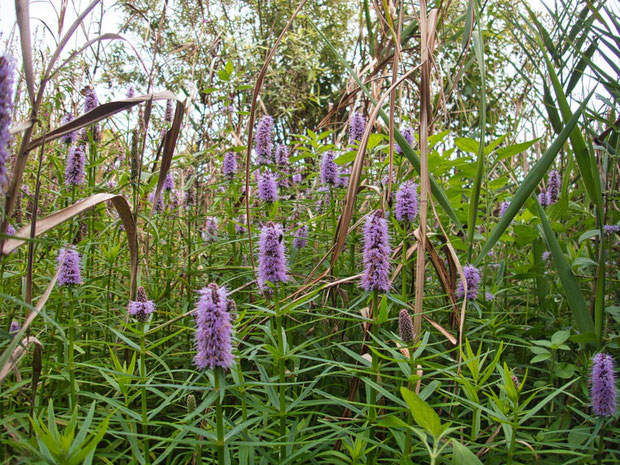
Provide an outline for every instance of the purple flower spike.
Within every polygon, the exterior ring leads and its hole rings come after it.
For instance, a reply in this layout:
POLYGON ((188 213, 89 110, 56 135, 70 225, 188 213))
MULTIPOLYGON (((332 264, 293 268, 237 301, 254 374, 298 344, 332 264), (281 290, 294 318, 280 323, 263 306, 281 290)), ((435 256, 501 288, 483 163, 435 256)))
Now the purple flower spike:
POLYGON ((9 329, 9 333, 12 334, 14 334, 18 332, 21 328, 20 324, 17 321, 13 320, 10 325, 9 329))
POLYGON ((171 191, 175 188, 175 184, 174 179, 171 173, 168 173, 164 181, 163 186, 162 186, 164 191, 171 191))
POLYGON ((248 231, 247 230, 245 226, 246 224, 246 216, 242 215, 237 218, 237 219, 234 226, 235 232, 237 234, 243 234, 248 231))
POLYGON ((166 108, 164 118, 165 121, 170 124, 172 123, 173 115, 173 109, 172 100, 167 100, 166 108))
MULTIPOLYGON (((154 210, 156 213, 160 213, 164 211, 165 207, 164 198, 163 200, 163 196, 160 192, 160 194, 155 205, 154 206, 154 210)), ((150 202, 154 204, 156 190, 150 193, 148 197, 150 202)))
POLYGON ((396 195, 395 216, 398 221, 411 223, 416 219, 418 211, 418 204, 417 185, 411 181, 405 181, 400 187, 396 195))
POLYGON ((538 200, 540 204, 540 205, 544 207, 549 205, 549 198, 548 193, 545 189, 541 189, 541 190, 538 196, 538 200))
POLYGON ((268 115, 264 115, 260 120, 257 126, 255 138, 255 149, 257 156, 257 162, 260 164, 266 164, 272 161, 272 149, 273 151, 272 133, 274 122, 273 118, 268 115))
POLYGON ((237 167, 236 156, 234 152, 227 152, 224 156, 222 166, 222 174, 227 177, 231 178, 235 175, 237 171, 237 167))
POLYGON ((280 144, 276 147, 275 156, 275 160, 277 165, 281 167, 287 167, 289 164, 289 151, 288 147, 284 144, 280 144))
POLYGON ((506 201, 502 201, 500 204, 499 212, 499 216, 501 217, 505 214, 507 209, 510 204, 510 202, 506 201))
POLYGON ((277 186, 275 178, 273 174, 267 171, 261 175, 258 182, 259 198, 266 202, 275 202, 278 197, 277 186))
POLYGON ((299 173, 297 173, 292 176, 292 180, 294 184, 300 184, 302 181, 302 175, 299 173))
POLYGON ((144 287, 140 286, 137 291, 137 301, 130 301, 128 307, 128 313, 134 318, 139 321, 144 322, 148 319, 149 315, 154 312, 156 308, 154 302, 147 299, 146 293, 144 287))
POLYGON ((196 334, 195 332, 197 354, 194 359, 195 366, 200 370, 207 368, 213 370, 216 366, 228 370, 231 366, 233 361, 232 348, 232 333, 231 314, 227 311, 228 303, 226 289, 213 283, 199 291, 200 297, 195 308, 196 334))
POLYGON ((279 223, 267 222, 262 228, 260 236, 259 258, 258 281, 260 288, 265 288, 266 282, 276 283, 280 282, 284 282, 288 280, 286 261, 284 248, 283 231, 282 227, 279 223))
MULTIPOLYGON (((463 270, 467 284, 467 291, 466 300, 476 300, 478 293, 478 288, 481 277, 479 270, 475 266, 471 265, 468 265, 463 268, 463 270)), ((463 282, 459 280, 456 292, 457 297, 461 298, 465 296, 463 282)))
POLYGON ((370 292, 373 291, 386 292, 390 289, 389 278, 389 262, 391 249, 390 249, 387 223, 381 210, 377 210, 367 218, 364 230, 364 252, 363 256, 364 270, 361 280, 361 287, 365 290, 370 292))
POLYGON ((413 324, 411 317, 409 313, 406 309, 401 309, 399 313, 398 323, 399 335, 402 341, 407 344, 415 340, 415 334, 413 324))
POLYGON ((551 256, 551 253, 548 251, 544 251, 542 255, 542 260, 545 261, 549 261, 551 256))
POLYGON ((323 184, 334 185, 338 185, 338 167, 334 161, 334 154, 332 151, 328 151, 323 156, 321 164, 320 179, 323 184))
POLYGON ((84 108, 84 112, 86 113, 96 108, 99 104, 98 98, 94 87, 88 87, 85 92, 84 108))
POLYGON ((494 294, 490 292, 486 292, 485 295, 485 300, 491 302, 489 301, 493 301, 495 298, 494 294))
POLYGON ((610 225, 604 225, 603 228, 605 232, 609 233, 620 232, 620 225, 614 224, 610 225))
POLYGON ((12 138, 10 133, 10 129, 13 112, 13 93, 14 71, 14 63, 13 58, 7 54, 0 57, 0 193, 8 182, 6 163, 9 154, 8 148, 12 138))
POLYGON ((616 411, 616 393, 613 360, 610 355, 602 353, 597 353, 593 359, 593 363, 590 384, 592 407, 594 414, 598 416, 613 416, 616 411))
POLYGON ((6 235, 11 236, 13 236, 16 232, 15 228, 9 223, 7 223, 6 231, 6 235))
POLYGON ((308 225, 302 225, 298 224, 298 229, 294 233, 294 237, 292 245, 294 249, 300 250, 306 247, 307 243, 308 229, 308 225))
POLYGON ((549 174, 549 178, 547 195, 548 197, 547 201, 548 205, 553 205, 558 201, 561 187, 561 178, 557 170, 552 170, 549 174))
MULTIPOLYGON (((67 145, 71 145, 76 142, 77 138, 77 131, 73 131, 60 137, 60 140, 67 145)), ((70 113, 66 113, 60 120, 60 124, 63 125, 67 124, 74 119, 74 115, 70 113)))
POLYGON ((361 113, 355 112, 352 117, 350 123, 349 143, 352 144, 356 141, 361 141, 364 132, 366 128, 366 121, 364 117, 361 113))
MULTIPOLYGON (((414 142, 415 138, 413 129, 411 127, 407 127, 401 131, 401 135, 403 136, 410 147, 413 147, 414 142)), ((403 149, 399 144, 395 144, 396 152, 400 154, 402 154, 403 153, 403 149)))
POLYGON ((207 242, 215 242, 217 239, 217 229, 218 225, 217 218, 210 216, 205 219, 205 227, 204 231, 202 235, 203 239, 207 242))
POLYGON ((57 281, 59 285, 74 285, 81 284, 81 256, 76 250, 69 248, 64 248, 59 251, 57 258, 57 262, 60 269, 57 281))
POLYGON ((134 87, 132 86, 130 86, 127 91, 126 97, 129 99, 135 97, 136 92, 134 87))
POLYGON ((85 160, 84 147, 80 145, 72 146, 69 150, 65 170, 65 185, 69 187, 83 184, 84 180, 84 174, 85 160))

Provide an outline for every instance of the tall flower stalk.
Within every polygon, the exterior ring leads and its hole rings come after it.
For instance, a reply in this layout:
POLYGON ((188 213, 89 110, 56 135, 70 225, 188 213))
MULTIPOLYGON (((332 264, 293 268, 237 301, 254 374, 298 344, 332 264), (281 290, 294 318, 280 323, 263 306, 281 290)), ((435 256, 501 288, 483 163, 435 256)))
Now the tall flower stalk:
MULTIPOLYGON (((277 370, 279 397, 280 435, 281 440, 284 441, 286 434, 286 408, 285 385, 285 347, 284 342, 286 329, 283 323, 279 295, 279 283, 287 281, 288 276, 284 251, 284 240, 282 227, 279 223, 268 222, 263 226, 260 237, 260 245, 258 279, 259 286, 263 289, 267 288, 265 283, 269 282, 275 285, 273 296, 275 311, 274 319, 278 341, 278 359, 274 366, 277 370)), ((286 446, 282 444, 280 450, 280 462, 286 458, 286 446)))

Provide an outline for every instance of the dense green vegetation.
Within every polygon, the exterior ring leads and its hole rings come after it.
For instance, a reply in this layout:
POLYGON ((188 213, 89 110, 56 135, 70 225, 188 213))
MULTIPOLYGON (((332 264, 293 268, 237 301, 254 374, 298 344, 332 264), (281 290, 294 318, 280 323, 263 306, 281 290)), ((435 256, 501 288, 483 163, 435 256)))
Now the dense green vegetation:
POLYGON ((49 1, 50 16, 42 17, 37 3, 15 0, 16 26, 4 24, 0 50, 1 313, 0 318, 0 461, 4 464, 616 464, 620 458, 614 368, 620 354, 619 196, 620 10, 612 2, 567 0, 537 4, 491 0, 421 2, 353 0, 91 1, 49 1))

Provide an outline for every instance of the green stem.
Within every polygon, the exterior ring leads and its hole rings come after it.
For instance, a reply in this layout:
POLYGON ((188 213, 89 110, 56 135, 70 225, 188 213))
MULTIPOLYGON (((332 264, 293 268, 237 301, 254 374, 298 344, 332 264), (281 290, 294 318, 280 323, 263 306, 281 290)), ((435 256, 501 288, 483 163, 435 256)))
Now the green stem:
POLYGON ((145 347, 146 331, 146 323, 143 323, 140 339, 140 367, 141 389, 141 405, 142 423, 143 445, 143 449, 146 465, 150 464, 150 457, 148 435, 147 401, 146 382, 146 371, 145 358, 146 351, 145 347))
MULTIPOLYGON (((411 451, 412 439, 412 429, 407 429, 406 433, 404 451, 404 457, 409 457, 411 451)), ((415 370, 414 353, 413 347, 410 345, 408 348, 409 354, 410 374, 410 378, 415 374, 415 370)), ((413 419, 412 415, 410 411, 408 411, 408 424, 413 424, 413 419)), ((408 382, 408 389, 413 390, 411 379, 408 382)))
MULTIPOLYGON (((377 392, 373 387, 370 391, 369 401, 368 420, 370 428, 370 439, 373 439, 375 431, 374 426, 377 416, 376 402, 377 392)), ((372 330, 373 342, 378 336, 378 314, 379 310, 378 305, 378 294, 375 289, 372 294, 371 306, 372 322, 372 330)), ((376 382, 379 383, 378 358, 376 351, 372 351, 371 371, 374 376, 376 382)), ((369 464, 374 464, 377 457, 375 448, 369 454, 369 464)))
POLYGON ((407 252, 408 244, 407 246, 408 224, 405 227, 405 232, 402 243, 402 267, 401 271, 402 287, 402 301, 406 303, 407 293, 406 267, 407 261, 407 252))
MULTIPOLYGON (((278 386, 279 392, 279 405, 280 427, 280 435, 281 441, 285 442, 286 432, 286 409, 285 386, 285 358, 284 335, 284 329, 282 323, 282 316, 280 311, 279 296, 279 287, 274 290, 275 317, 276 319, 276 328, 278 340, 278 351, 279 357, 278 362, 279 382, 278 386)), ((286 445, 282 443, 280 450, 280 461, 283 461, 286 457, 286 445)))
POLYGON ((216 430, 217 440, 216 444, 217 448, 218 464, 225 464, 225 445, 224 432, 223 417, 221 401, 224 397, 219 377, 224 375, 221 367, 215 367, 214 374, 214 387, 217 394, 216 399, 216 430))
POLYGON ((72 412, 75 409, 76 405, 75 376, 74 359, 74 341, 75 337, 74 314, 74 306, 71 301, 72 294, 70 288, 67 288, 67 304, 69 309, 68 346, 68 360, 70 383, 70 404, 72 412))

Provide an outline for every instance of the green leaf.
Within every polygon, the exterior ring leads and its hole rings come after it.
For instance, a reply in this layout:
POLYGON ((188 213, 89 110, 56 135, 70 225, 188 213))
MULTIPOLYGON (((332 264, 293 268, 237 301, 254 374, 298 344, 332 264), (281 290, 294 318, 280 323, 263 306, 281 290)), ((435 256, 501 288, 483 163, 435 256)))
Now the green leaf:
POLYGON ((559 346, 568 340, 570 336, 570 331, 565 330, 561 330, 554 333, 551 338, 551 342, 555 347, 559 346))
POLYGON ((555 266, 566 297, 567 302, 572 312, 576 325, 580 332, 590 332, 594 331, 594 323, 590 314, 588 305, 577 281, 567 261, 544 211, 540 205, 537 199, 535 199, 541 223, 538 227, 552 254, 553 262, 555 266))
POLYGON ((416 394, 405 387, 401 387, 401 395, 408 405, 413 417, 414 421, 429 434, 434 438, 438 439, 447 426, 442 424, 438 415, 429 405, 416 394))
POLYGON ((229 74, 223 69, 219 69, 221 70, 218 70, 218 76, 220 80, 224 81, 228 81, 230 78, 229 74))
POLYGON ((225 69, 226 73, 230 76, 232 76, 234 69, 234 68, 233 64, 231 60, 228 60, 225 66, 225 69))
POLYGON ((547 354, 541 354, 537 355, 531 359, 530 363, 532 363, 532 364, 547 360, 551 357, 551 354, 549 353, 545 353, 547 354))
POLYGON ((455 138, 455 145, 461 150, 468 153, 477 154, 479 149, 479 145, 478 141, 470 138, 463 137, 455 138))
POLYGON ((465 446, 455 439, 452 440, 453 446, 452 465, 482 465, 482 463, 475 454, 471 451, 465 446))

